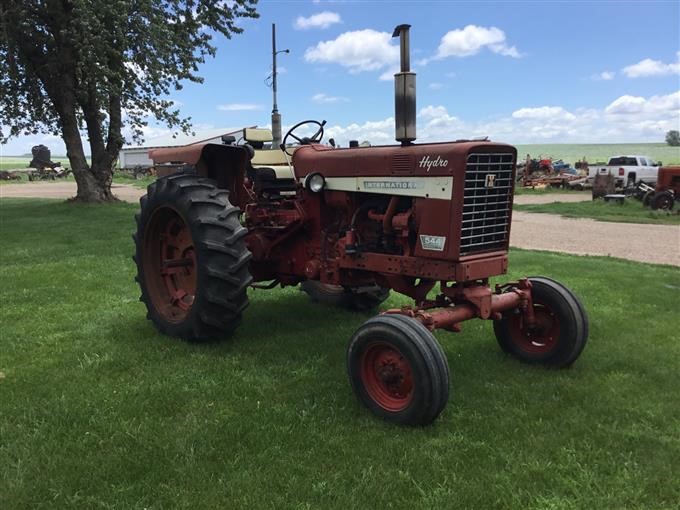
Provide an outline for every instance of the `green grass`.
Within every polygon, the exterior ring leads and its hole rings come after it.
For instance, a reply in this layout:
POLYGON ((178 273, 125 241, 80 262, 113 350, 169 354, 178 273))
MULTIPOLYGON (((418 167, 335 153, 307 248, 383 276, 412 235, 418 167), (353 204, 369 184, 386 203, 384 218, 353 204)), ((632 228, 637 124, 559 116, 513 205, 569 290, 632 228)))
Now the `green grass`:
POLYGON ((587 161, 592 164, 598 162, 607 162, 610 157, 617 155, 635 154, 648 156, 657 161, 661 161, 664 165, 675 164, 680 164, 680 147, 672 147, 664 143, 639 143, 637 144, 551 144, 517 145, 518 159, 522 160, 528 154, 535 158, 541 156, 561 159, 573 165, 585 156, 587 161))
POLYGON ((114 184, 125 184, 144 189, 150 184, 156 180, 156 176, 146 176, 140 179, 136 179, 134 176, 118 171, 114 172, 113 181, 114 184))
POLYGON ((552 193, 561 194, 570 194, 574 195, 585 194, 590 194, 590 190, 586 192, 569 188, 565 188, 549 186, 543 187, 532 188, 528 187, 523 187, 518 183, 515 187, 515 195, 535 195, 554 194, 552 193))
MULTIPOLYGON (((579 361, 569 370, 556 371, 523 365, 500 353, 489 322, 469 321, 460 334, 437 332, 452 368, 452 395, 447 409, 433 426, 421 429, 394 427, 373 418, 358 404, 349 387, 344 368, 345 347, 351 334, 368 316, 314 305, 295 288, 253 292, 243 325, 229 342, 197 346, 159 335, 146 319, 133 278, 131 233, 136 209, 133 205, 88 206, 43 200, 0 200, 2 234, 0 368, 0 508, 20 508, 453 508, 572 509, 581 508, 677 508, 680 492, 676 474, 680 471, 680 345, 677 306, 680 296, 680 269, 608 259, 515 250, 511 254, 511 278, 540 273, 562 280, 581 296, 591 318, 590 342, 579 361)), ((394 294, 385 306, 398 306, 408 301, 394 294)))
POLYGON ((602 221, 633 223, 665 224, 680 225, 680 215, 676 209, 670 212, 654 210, 644 206, 642 202, 628 196, 622 204, 601 200, 587 201, 570 203, 566 202, 556 202, 545 204, 516 204, 512 207, 516 210, 537 213, 550 213, 572 218, 591 218, 602 221))

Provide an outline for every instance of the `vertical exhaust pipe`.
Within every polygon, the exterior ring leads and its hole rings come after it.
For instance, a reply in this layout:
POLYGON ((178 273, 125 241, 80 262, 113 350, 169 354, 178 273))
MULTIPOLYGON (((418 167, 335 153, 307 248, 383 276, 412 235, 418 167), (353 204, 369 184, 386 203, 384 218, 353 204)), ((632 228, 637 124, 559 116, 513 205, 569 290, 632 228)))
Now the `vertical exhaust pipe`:
POLYGON ((410 53, 409 32, 411 25, 403 24, 396 27, 393 33, 393 37, 400 37, 400 72, 394 75, 395 83, 395 137, 397 141, 401 142, 402 146, 411 145, 416 138, 416 74, 410 71, 410 53))

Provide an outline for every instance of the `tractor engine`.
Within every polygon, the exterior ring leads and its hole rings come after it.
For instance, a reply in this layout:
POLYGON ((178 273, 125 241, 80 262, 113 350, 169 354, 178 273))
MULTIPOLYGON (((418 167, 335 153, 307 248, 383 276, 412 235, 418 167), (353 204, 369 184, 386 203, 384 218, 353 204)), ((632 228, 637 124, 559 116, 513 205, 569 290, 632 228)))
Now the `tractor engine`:
POLYGON ((441 281, 458 282, 483 279, 506 273, 516 153, 514 147, 483 141, 461 141, 453 143, 345 149, 337 150, 318 145, 300 147, 294 157, 296 175, 308 181, 314 175, 322 188, 315 192, 303 190, 305 209, 309 217, 318 218, 322 238, 311 242, 322 247, 310 263, 316 269, 305 277, 342 285, 351 285, 367 271, 380 286, 396 288, 417 300, 423 289, 415 292, 412 279, 417 278, 421 283, 441 281))

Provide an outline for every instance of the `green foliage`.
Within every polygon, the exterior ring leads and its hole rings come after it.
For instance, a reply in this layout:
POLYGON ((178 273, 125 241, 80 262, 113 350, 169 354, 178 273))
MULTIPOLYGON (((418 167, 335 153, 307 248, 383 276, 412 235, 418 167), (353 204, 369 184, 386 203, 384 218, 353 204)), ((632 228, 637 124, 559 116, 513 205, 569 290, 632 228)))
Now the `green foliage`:
POLYGON ((544 213, 559 214, 566 217, 575 218, 591 218, 601 221, 654 224, 669 224, 680 225, 680 215, 675 210, 671 213, 659 210, 655 211, 645 206, 639 201, 629 196, 622 204, 613 201, 607 202, 601 199, 593 201, 573 202, 556 202, 544 204, 516 204, 512 206, 514 210, 538 213, 544 213))
POLYGON ((8 132, 0 132, 0 141, 24 133, 47 132, 63 136, 81 193, 81 185, 110 186, 111 171, 123 144, 122 128, 125 123, 131 130, 133 139, 138 139, 149 117, 186 132, 190 129, 189 119, 182 118, 167 96, 174 89, 180 89, 184 80, 199 82, 198 67, 206 57, 215 54, 215 47, 211 42, 215 33, 228 37, 243 30, 235 23, 239 17, 257 17, 254 6, 257 0, 234 0, 222 2, 207 0, 79 0, 63 1, 22 0, 0 4, 0 126, 9 126, 8 132), (89 179, 81 139, 81 130, 86 130, 92 156, 92 170, 97 180, 89 179))
MULTIPOLYGON (((127 116, 127 122, 139 137, 149 114, 173 127, 189 128, 187 121, 181 117, 170 101, 161 98, 173 89, 180 89, 182 80, 201 82, 197 67, 209 55, 214 55, 216 49, 211 43, 214 34, 219 33, 229 38, 243 31, 235 22, 240 17, 257 17, 253 4, 258 0, 240 0, 228 2, 214 2, 207 0, 168 0, 161 2, 150 0, 78 0, 67 2, 45 2, 38 0, 24 0, 20 2, 3 2, 0 37, 0 124, 11 127, 8 133, 0 133, 0 137, 42 131, 61 134, 58 118, 60 103, 65 94, 58 89, 73 87, 80 107, 78 113, 82 121, 90 100, 110 115, 111 102, 119 101, 127 116)), ((106 126, 108 115, 100 114, 98 121, 106 126)))
MULTIPOLYGON (((512 250, 508 279, 541 273, 563 281, 581 297, 590 317, 590 343, 571 370, 548 370, 519 363, 499 352, 489 323, 477 320, 464 323, 462 333, 437 332, 452 368, 452 397, 440 420, 427 429, 395 427, 376 420, 358 404, 349 387, 344 367, 345 347, 350 336, 368 316, 316 305, 295 288, 253 292, 241 327, 230 341, 209 345, 192 345, 160 335, 144 317, 131 260, 135 206, 121 203, 106 207, 49 201, 1 199, 2 231, 0 370, 0 508, 9 508, 450 508, 574 509, 579 508, 676 508, 680 493, 675 474, 680 472, 679 337, 677 321, 680 270, 601 257, 585 257, 512 250)), ((384 306, 400 306, 408 301, 394 294, 384 306)))
POLYGON ((669 130, 666 134, 666 135, 665 139, 667 144, 671 146, 676 147, 680 146, 680 131, 676 130, 669 130))

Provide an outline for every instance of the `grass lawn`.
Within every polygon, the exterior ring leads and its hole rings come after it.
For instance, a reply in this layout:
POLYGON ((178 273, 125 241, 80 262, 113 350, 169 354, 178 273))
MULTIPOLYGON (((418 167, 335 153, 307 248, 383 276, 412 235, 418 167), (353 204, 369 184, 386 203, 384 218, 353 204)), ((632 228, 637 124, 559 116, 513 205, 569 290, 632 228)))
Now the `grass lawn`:
POLYGON ((125 184, 129 185, 146 190, 149 185, 156 180, 156 176, 146 176, 140 179, 137 179, 131 175, 127 174, 118 171, 114 172, 113 179, 113 184, 125 184))
POLYGON ((566 202, 556 202, 545 204, 515 204, 513 208, 520 211, 557 214, 572 218, 591 218, 602 221, 633 223, 666 224, 680 225, 680 215, 676 209, 670 212, 654 210, 644 206, 642 202, 628 196, 622 204, 601 200, 587 201, 570 203, 566 202))
POLYGON ((590 191, 585 191, 573 189, 569 187, 565 188, 554 186, 538 187, 534 188, 526 187, 516 184, 515 189, 515 195, 534 195, 557 194, 571 194, 575 195, 590 194, 590 191))
MULTIPOLYGON (((439 420, 428 429, 394 427, 374 418, 356 402, 345 375, 344 360, 347 339, 368 316, 314 305, 297 288, 254 292, 242 326, 229 342, 195 346, 159 335, 146 319, 133 278, 132 243, 134 205, 88 206, 46 200, 6 199, 0 200, 2 264, 0 360, 0 508, 424 508, 534 509, 611 508, 677 508, 680 492, 677 475, 680 470, 680 342, 677 305, 680 299, 680 269, 610 259, 514 250, 511 254, 511 278, 541 273, 562 280, 581 296, 590 316, 590 341, 579 361, 570 370, 554 371, 523 365, 500 353, 487 322, 470 321, 460 334, 437 332, 452 368, 452 398, 439 420)), ((408 301, 394 294, 385 306, 397 306, 408 301)))

